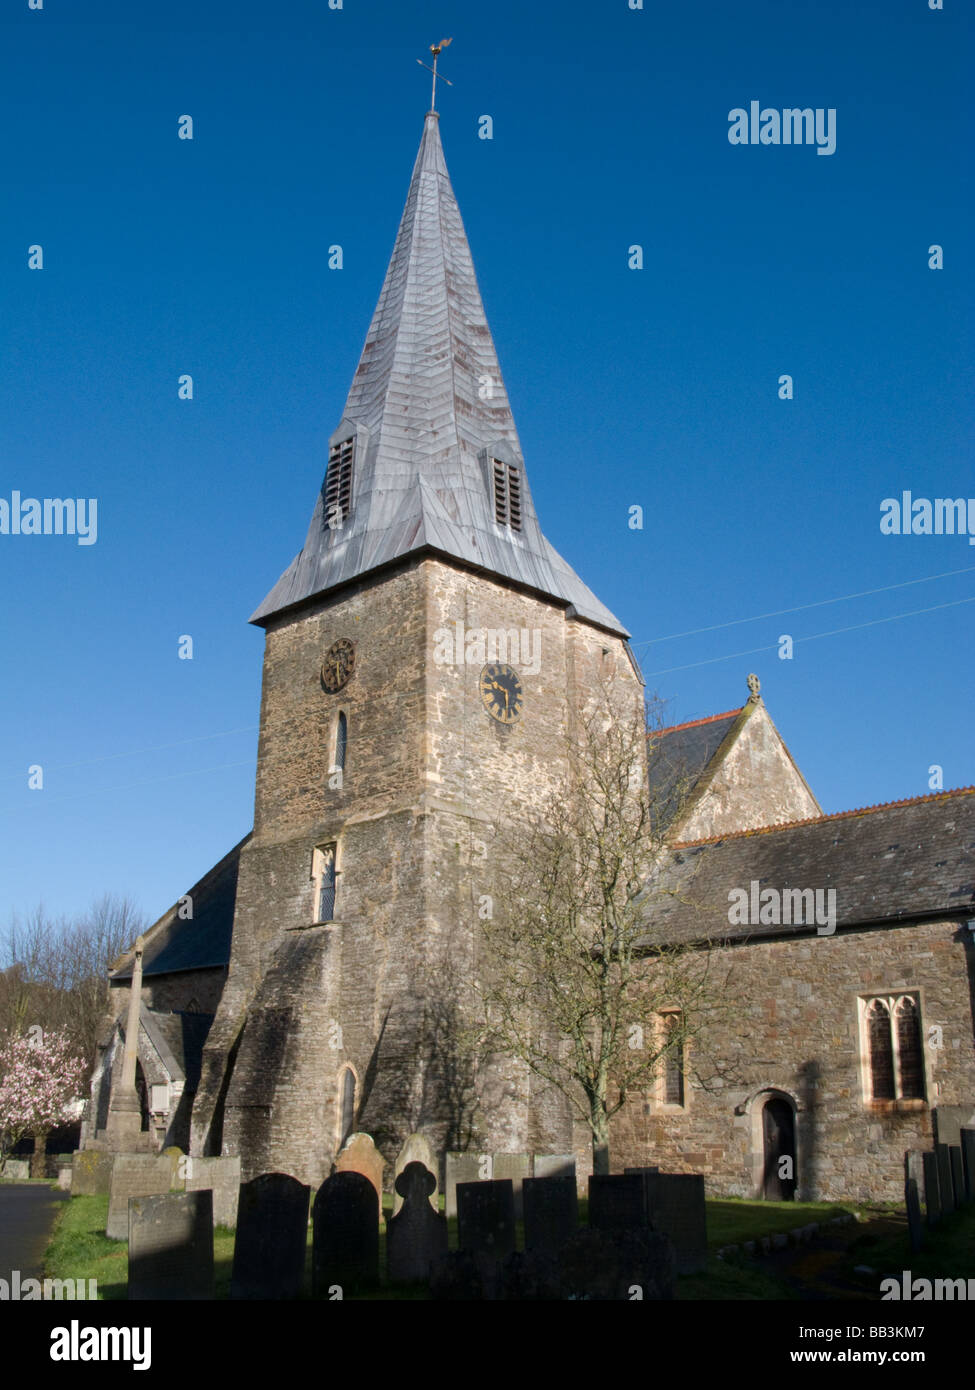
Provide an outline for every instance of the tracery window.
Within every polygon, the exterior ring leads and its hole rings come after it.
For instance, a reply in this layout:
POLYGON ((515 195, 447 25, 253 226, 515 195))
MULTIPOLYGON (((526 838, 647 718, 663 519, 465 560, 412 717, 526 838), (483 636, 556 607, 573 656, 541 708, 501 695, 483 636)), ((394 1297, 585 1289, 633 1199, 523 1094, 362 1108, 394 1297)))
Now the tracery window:
POLYGON ((914 995, 875 996, 862 1000, 866 1065, 865 1088, 867 1099, 874 1101, 923 1100, 925 1096, 919 1001, 914 995))

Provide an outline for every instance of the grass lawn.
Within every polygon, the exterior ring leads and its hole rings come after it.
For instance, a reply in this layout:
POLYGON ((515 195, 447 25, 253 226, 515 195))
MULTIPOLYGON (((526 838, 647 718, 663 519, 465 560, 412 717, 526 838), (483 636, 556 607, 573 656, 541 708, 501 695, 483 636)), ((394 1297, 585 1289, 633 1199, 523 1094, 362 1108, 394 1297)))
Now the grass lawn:
POLYGON ((777 1202, 731 1198, 707 1200, 707 1235, 709 1248, 713 1251, 725 1246, 793 1230, 814 1222, 824 1222, 841 1215, 850 1214, 856 1209, 856 1205, 821 1202, 777 1202))

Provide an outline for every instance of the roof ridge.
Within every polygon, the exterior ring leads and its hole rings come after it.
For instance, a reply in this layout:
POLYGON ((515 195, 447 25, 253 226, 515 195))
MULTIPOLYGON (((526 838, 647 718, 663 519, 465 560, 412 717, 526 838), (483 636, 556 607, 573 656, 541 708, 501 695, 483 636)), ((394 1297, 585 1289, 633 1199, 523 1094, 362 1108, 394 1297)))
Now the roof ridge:
POLYGON ((647 737, 661 736, 674 732, 739 715, 743 707, 739 707, 731 710, 694 720, 687 721, 677 725, 650 731, 647 737))
POLYGON ((933 802, 966 795, 975 795, 975 784, 960 788, 948 789, 920 796, 905 798, 813 817, 725 833, 696 840, 675 842, 671 849, 682 849, 751 836, 767 834, 798 827, 825 823, 874 813, 881 810, 928 802, 933 802))

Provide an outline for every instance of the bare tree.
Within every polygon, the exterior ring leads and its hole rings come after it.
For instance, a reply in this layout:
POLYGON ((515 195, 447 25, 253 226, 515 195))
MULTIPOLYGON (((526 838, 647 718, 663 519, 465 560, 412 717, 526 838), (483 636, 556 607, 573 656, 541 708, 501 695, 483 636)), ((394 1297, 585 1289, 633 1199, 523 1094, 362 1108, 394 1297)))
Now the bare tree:
POLYGON ((128 898, 104 894, 79 918, 49 918, 41 904, 23 917, 15 914, 0 939, 0 1039, 18 1036, 35 1024, 48 1029, 64 1029, 76 1049, 89 1063, 93 1060, 99 1024, 109 1002, 108 972, 112 964, 144 928, 145 920, 128 898))
MULTIPOLYGON (((634 1092, 645 1092, 670 1057, 683 1057, 687 1042, 701 1033, 709 1014, 720 1008, 722 991, 710 950, 670 943, 654 923, 655 902, 675 892, 658 887, 658 870, 665 853, 666 817, 647 781, 647 760, 654 757, 660 705, 651 706, 649 714, 634 709, 633 692, 607 685, 582 719, 570 747, 570 785, 545 803, 526 833, 522 826, 516 838, 497 825, 494 856, 505 879, 494 894, 494 912, 482 925, 483 954, 479 977, 485 1047, 514 1056, 558 1090, 592 1132, 594 1172, 609 1172, 609 1122, 634 1092)), ((671 776, 665 794, 670 807, 683 799, 671 776)))

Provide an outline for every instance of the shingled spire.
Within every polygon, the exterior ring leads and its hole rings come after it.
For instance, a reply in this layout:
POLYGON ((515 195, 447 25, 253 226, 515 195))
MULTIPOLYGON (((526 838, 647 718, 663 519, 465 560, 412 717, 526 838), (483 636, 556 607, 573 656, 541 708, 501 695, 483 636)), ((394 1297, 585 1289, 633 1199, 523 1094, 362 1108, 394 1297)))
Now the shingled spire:
POLYGON ((435 111, 427 116, 393 253, 339 427, 330 438, 328 467, 303 549, 250 620, 263 626, 273 615, 408 555, 429 551, 564 602, 578 616, 625 637, 626 631, 542 536, 525 474, 523 456, 482 303, 466 236, 445 163, 435 111))

